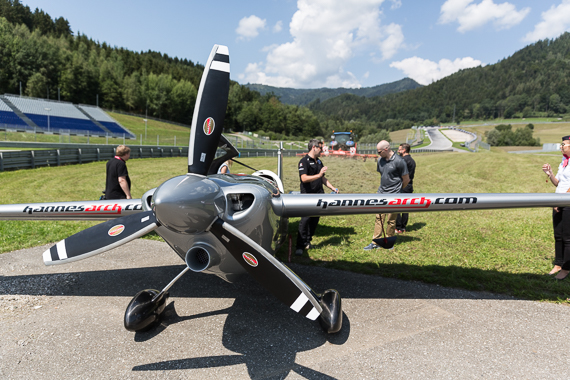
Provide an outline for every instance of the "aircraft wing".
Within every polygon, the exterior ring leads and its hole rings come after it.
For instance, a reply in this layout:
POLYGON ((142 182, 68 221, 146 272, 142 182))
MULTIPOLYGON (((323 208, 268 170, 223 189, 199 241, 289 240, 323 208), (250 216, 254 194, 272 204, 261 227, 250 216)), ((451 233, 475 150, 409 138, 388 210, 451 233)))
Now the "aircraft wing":
POLYGON ((570 207, 570 194, 542 193, 474 193, 470 194, 460 193, 411 193, 383 194, 375 193, 373 194, 283 194, 279 197, 273 199, 272 206, 275 213, 280 216, 287 217, 324 216, 361 214, 396 213, 473 210, 492 209, 519 208, 554 207, 570 207))
POLYGON ((133 199, 129 200, 108 200, 86 201, 34 203, 4 205, 0 205, 0 220, 107 220, 143 212, 141 199, 133 199))

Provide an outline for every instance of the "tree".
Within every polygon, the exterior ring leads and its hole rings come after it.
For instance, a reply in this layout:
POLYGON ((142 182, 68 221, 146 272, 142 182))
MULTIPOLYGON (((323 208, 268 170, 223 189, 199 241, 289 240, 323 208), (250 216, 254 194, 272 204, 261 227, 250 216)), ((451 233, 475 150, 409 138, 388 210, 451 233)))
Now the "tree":
POLYGON ((55 36, 59 37, 61 36, 68 37, 73 35, 73 33, 71 30, 68 20, 62 17, 60 17, 55 20, 54 28, 54 32, 55 36))
POLYGON ((39 30, 43 34, 52 34, 54 31, 54 23, 50 16, 42 10, 37 8, 34 12, 32 17, 33 23, 33 28, 39 30))
POLYGON ((173 88, 170 95, 170 114, 172 119, 182 123, 191 124, 195 104, 197 96, 197 91, 194 85, 190 82, 185 80, 180 80, 173 88))
POLYGON ((26 90, 26 95, 31 97, 42 98, 47 98, 47 81, 45 77, 40 73, 36 71, 30 78, 27 83, 26 90))
POLYGON ((137 108, 141 109, 144 108, 141 85, 140 82, 140 75, 138 72, 134 72, 129 76, 124 79, 123 84, 123 92, 122 90, 123 100, 124 104, 131 110, 137 108))

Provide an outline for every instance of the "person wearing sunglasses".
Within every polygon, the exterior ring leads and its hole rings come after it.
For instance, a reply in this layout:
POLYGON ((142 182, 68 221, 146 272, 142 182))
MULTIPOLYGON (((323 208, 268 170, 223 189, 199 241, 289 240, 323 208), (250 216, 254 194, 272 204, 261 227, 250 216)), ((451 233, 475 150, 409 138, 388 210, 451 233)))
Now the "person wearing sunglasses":
MULTIPOLYGON (((324 193, 323 185, 327 186, 335 193, 339 192, 338 188, 335 188, 325 176, 327 169, 319 158, 323 149, 323 142, 316 139, 311 139, 308 144, 308 154, 303 157, 299 162, 298 166, 300 181, 300 189, 301 193, 324 193)), ((304 249, 308 249, 312 248, 311 241, 314 236, 320 217, 303 217, 299 224, 295 255, 302 255, 304 249)))
MULTIPOLYGON (((408 169, 406 162, 403 158, 391 150, 389 141, 382 140, 377 145, 378 160, 377 163, 377 170, 381 175, 380 185, 377 192, 380 193, 400 193, 402 189, 406 187, 410 181, 408 169)), ((378 239, 382 237, 383 233, 383 228, 386 228, 386 232, 385 237, 391 237, 395 235, 396 220, 398 213, 387 213, 385 214, 377 214, 376 217, 373 239, 378 239)), ((379 246, 372 241, 368 246, 364 247, 364 250, 370 250, 379 248, 379 246)))
MULTIPOLYGON (((564 207, 555 207, 553 210, 553 224, 555 244, 555 255, 554 266, 548 275, 555 275, 556 280, 564 280, 570 272, 570 208, 564 207)), ((555 177, 552 168, 549 164, 544 164, 542 169, 550 181, 556 188, 556 193, 563 193, 570 192, 570 165, 568 165, 570 157, 570 135, 562 137, 560 148, 563 157, 555 177)))

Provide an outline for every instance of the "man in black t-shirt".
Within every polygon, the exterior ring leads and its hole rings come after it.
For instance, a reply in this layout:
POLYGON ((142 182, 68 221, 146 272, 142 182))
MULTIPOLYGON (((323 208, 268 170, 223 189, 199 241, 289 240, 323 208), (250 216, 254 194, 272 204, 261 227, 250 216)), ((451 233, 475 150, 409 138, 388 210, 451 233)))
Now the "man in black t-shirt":
MULTIPOLYGON (((338 189, 331 184, 325 176, 327 169, 319 158, 322 151, 322 142, 315 139, 309 140, 308 148, 309 152, 300 160, 298 165, 300 180, 300 189, 301 193, 324 193, 323 188, 323 184, 338 194, 338 189)), ((310 243, 318 224, 320 217, 302 217, 299 225, 295 255, 303 255, 303 249, 308 249, 312 247, 310 243)))
MULTIPOLYGON (((415 172, 416 165, 415 160, 411 157, 410 152, 410 144, 404 143, 399 146, 398 152, 403 158, 407 165, 409 176, 410 181, 406 187, 402 188, 401 193, 413 193, 413 180, 415 172)), ((396 221, 396 227, 395 231, 397 234, 405 232, 409 217, 409 213, 398 214, 396 221)))
POLYGON ((133 199, 130 192, 131 182, 126 165, 126 161, 130 158, 130 148, 123 145, 119 145, 116 150, 115 156, 106 163, 106 182, 105 199, 133 199))

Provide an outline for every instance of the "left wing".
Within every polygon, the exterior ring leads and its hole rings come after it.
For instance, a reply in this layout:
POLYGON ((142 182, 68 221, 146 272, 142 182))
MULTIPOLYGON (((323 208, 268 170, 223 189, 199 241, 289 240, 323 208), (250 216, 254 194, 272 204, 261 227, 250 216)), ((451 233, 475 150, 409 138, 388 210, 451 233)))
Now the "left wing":
POLYGON ((6 205, 0 205, 0 220, 107 220, 139 213, 143 211, 142 206, 141 199, 132 199, 130 200, 108 200, 86 201, 62 202, 34 203, 6 205))
POLYGON ((434 193, 360 194, 284 194, 272 200, 272 206, 275 213, 280 216, 288 217, 323 216, 361 214, 445 211, 516 208, 553 207, 570 207, 570 194, 542 193, 473 193, 469 194, 457 193, 434 193))

